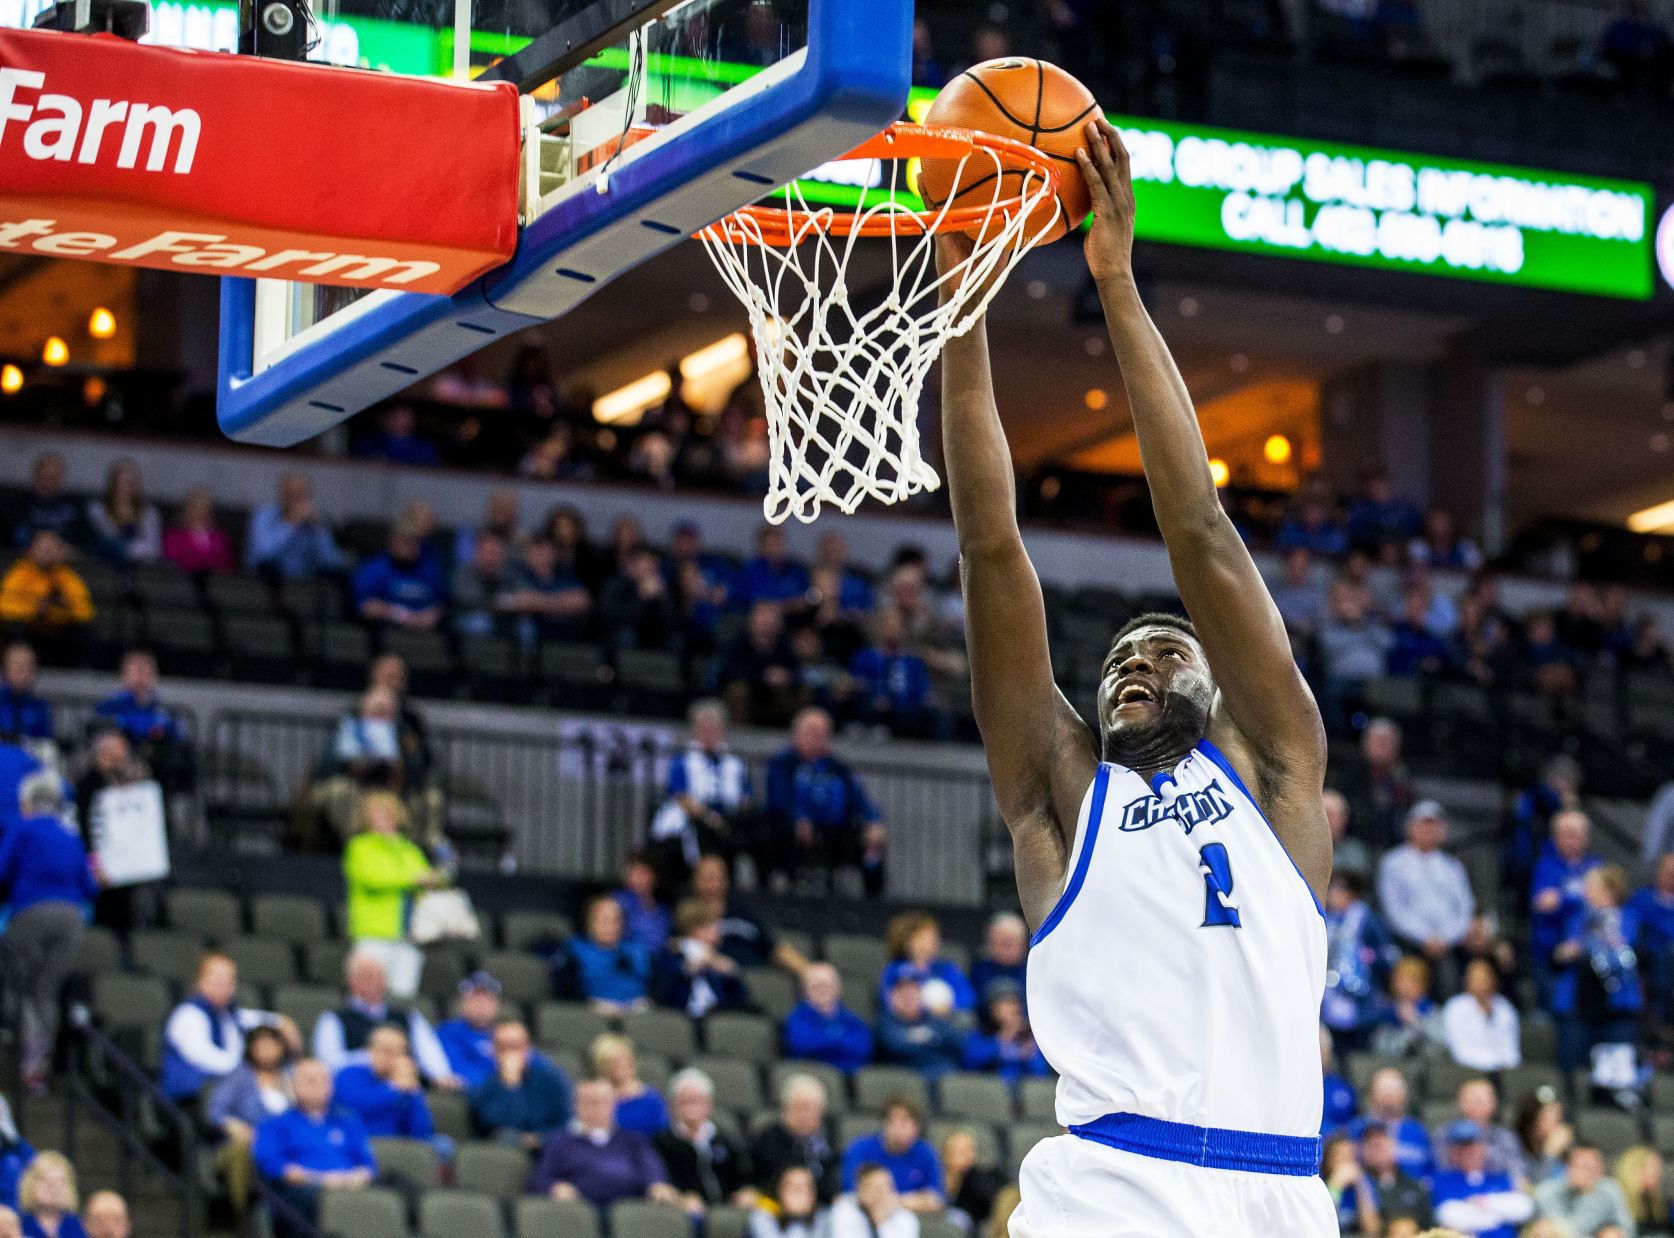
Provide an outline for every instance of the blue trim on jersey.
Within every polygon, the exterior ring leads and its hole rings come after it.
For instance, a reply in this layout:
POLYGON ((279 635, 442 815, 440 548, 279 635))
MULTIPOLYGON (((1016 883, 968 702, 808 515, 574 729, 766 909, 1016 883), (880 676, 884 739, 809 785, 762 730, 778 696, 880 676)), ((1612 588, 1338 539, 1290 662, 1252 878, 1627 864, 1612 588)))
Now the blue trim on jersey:
POLYGON ((1129 1153, 1208 1168, 1294 1176, 1315 1176, 1319 1171, 1322 1141, 1316 1136, 1288 1136, 1190 1125, 1129 1113, 1112 1113, 1085 1124, 1068 1126, 1070 1134, 1129 1153))
POLYGON ((1101 820, 1109 782, 1110 766, 1101 762, 1096 771, 1092 786, 1092 794, 1086 832, 1077 863, 1063 892, 1048 917, 1030 939, 1031 946, 1037 945, 1060 923, 1082 887, 1089 867, 1101 820))
POLYGON ((1317 895, 1303 874, 1264 812, 1235 769, 1219 748, 1206 738, 1198 742, 1198 749, 1216 765, 1234 784, 1260 816, 1292 864, 1322 919, 1325 913, 1317 895))

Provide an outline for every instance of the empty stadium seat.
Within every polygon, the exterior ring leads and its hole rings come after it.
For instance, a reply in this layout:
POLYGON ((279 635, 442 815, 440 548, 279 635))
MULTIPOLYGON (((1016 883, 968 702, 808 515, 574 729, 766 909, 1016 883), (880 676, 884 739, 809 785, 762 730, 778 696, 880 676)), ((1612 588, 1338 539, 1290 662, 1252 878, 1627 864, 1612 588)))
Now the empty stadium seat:
POLYGON ((206 947, 201 934, 182 930, 137 930, 129 937, 129 957, 136 970, 179 984, 190 985, 194 979, 199 961, 206 947))
POLYGON ((724 1056, 764 1065, 773 1062, 778 1056, 778 1030, 772 1021, 760 1015, 738 1012, 715 1012, 705 1021, 705 1037, 711 1056, 724 1056))
POLYGON ((968 1072, 958 1072, 944 1077, 938 1084, 939 1109, 944 1116, 990 1123, 1005 1123, 1013 1119, 1013 1098, 1004 1081, 994 1075, 968 1072))
POLYGON ((561 1201, 535 1197, 523 1197, 516 1202, 514 1212, 518 1238, 603 1238, 598 1213, 591 1205, 579 1200, 561 1201))
POLYGON ((670 1205, 638 1201, 622 1201, 613 1205, 608 1212, 611 1238, 691 1238, 693 1230, 691 1221, 683 1211, 670 1205))
POLYGON ((920 1217, 919 1238, 966 1238, 967 1231, 943 1214, 938 1213, 920 1217))
POLYGON ((825 938, 823 944, 825 958, 852 984, 868 980, 874 989, 883 970, 889 960, 887 948, 882 940, 876 937, 847 934, 832 934, 825 938))
POLYGON ((474 1137, 474 1133, 468 1098, 460 1092, 432 1088, 426 1094, 436 1131, 457 1141, 468 1141, 474 1137))
POLYGON ((303 974, 309 983, 330 986, 341 990, 344 980, 344 970, 349 948, 348 943, 337 940, 325 940, 312 943, 304 948, 303 974))
POLYGON ((519 1149, 492 1142, 471 1142, 460 1145, 455 1162, 454 1183, 459 1189, 479 1192, 492 1196, 509 1199, 523 1194, 531 1166, 529 1157, 519 1149))
POLYGON ((240 980, 250 983, 267 986, 277 986, 295 983, 299 977, 295 946, 288 941, 275 938, 251 936, 239 936, 221 941, 220 948, 238 965, 240 980))
POLYGON ((214 943, 242 934, 242 910, 238 899, 226 891, 200 888, 176 888, 165 896, 166 919, 173 929, 197 932, 214 943))
POLYGON ((1020 1082, 1019 1095, 1021 1116, 1025 1121, 1042 1122, 1055 1121, 1056 1079, 1026 1078, 1020 1082))
POLYGON ((697 1047, 691 1020, 681 1011, 650 1009, 633 1014, 623 1019, 623 1029, 641 1053, 650 1052, 681 1061, 695 1055, 697 1047))
POLYGON ((781 1023, 801 999, 794 979, 775 967, 765 966, 745 969, 744 981, 751 998, 775 1024, 781 1023))
POLYGON ((326 940, 330 936, 325 906, 320 900, 304 896, 280 895, 258 895, 250 903, 252 933, 304 947, 326 940))
POLYGON ((107 1029, 124 1028, 154 1029, 159 1032, 174 1003, 168 987, 163 980, 153 976, 111 972, 95 976, 92 983, 92 1013, 107 1029))
POLYGON ((470 971, 469 961, 462 946, 457 943, 443 942, 426 948, 424 966, 420 981, 420 992, 450 1007, 456 997, 459 983, 470 971))
POLYGON ((89 976, 116 970, 121 967, 121 942, 113 931, 101 925, 89 925, 82 936, 72 968, 72 975, 89 976))
POLYGON ((863 1113, 850 1113, 840 1116, 837 1120, 836 1125, 839 1147, 846 1147, 857 1139, 881 1130, 881 1119, 877 1114, 863 1113))
POLYGON ((914 1102, 922 1113, 929 1113, 929 1089, 922 1075, 907 1067, 882 1065, 862 1067, 854 1073, 853 1080, 855 1109, 865 1113, 879 1114, 890 1099, 899 1096, 914 1102))
POLYGON ((426 1191, 419 1204, 419 1238, 505 1238, 504 1222, 501 1207, 497 1200, 487 1195, 455 1189, 426 1191))
POLYGON ((717 1206, 707 1209, 704 1225, 704 1238, 748 1238, 750 1221, 748 1212, 742 1209, 728 1206, 717 1206))
POLYGON ((1433 1098, 1452 1098, 1461 1084, 1468 1080, 1482 1078, 1482 1072, 1464 1066, 1445 1056, 1437 1056, 1429 1060, 1425 1068, 1425 1092, 1433 1098))
POLYGON ((429 1189, 437 1185, 439 1173, 439 1160, 433 1144, 423 1140, 393 1137, 374 1137, 370 1141, 381 1179, 419 1190, 429 1189))
POLYGON ((336 1190, 322 1192, 318 1217, 320 1230, 329 1238, 408 1238, 405 1204, 396 1192, 381 1188, 368 1188, 360 1190, 336 1190))
POLYGON ((693 1068, 703 1071, 715 1085, 715 1101, 718 1108, 751 1112, 764 1108, 764 1097, 758 1068, 752 1063, 714 1056, 693 1058, 688 1064, 693 1068))
POLYGON ((551 995, 550 975, 547 965, 538 957, 517 949, 508 949, 487 953, 478 959, 479 967, 487 971, 501 983, 505 1000, 522 1005, 531 1005, 545 1000, 551 995))
POLYGON ((1616 1108, 1586 1107, 1576 1115, 1576 1125, 1580 1137, 1597 1145, 1603 1153, 1607 1166, 1627 1148, 1641 1142, 1643 1137, 1637 1116, 1616 1108))
POLYGON ((554 912, 532 911, 514 911, 506 914, 501 921, 501 945, 508 950, 525 950, 542 941, 566 939, 573 935, 573 925, 567 916, 554 912))
POLYGON ((290 984, 278 986, 273 992, 272 1007, 274 1012, 289 1017, 295 1022, 305 1041, 311 1036, 312 1030, 320 1015, 339 1006, 343 999, 337 990, 319 985, 290 984))
POLYGON ((581 1003, 552 1001, 538 1003, 535 1010, 535 1034, 537 1042, 542 1045, 568 1048, 584 1056, 594 1039, 610 1030, 608 1022, 595 1011, 581 1003))

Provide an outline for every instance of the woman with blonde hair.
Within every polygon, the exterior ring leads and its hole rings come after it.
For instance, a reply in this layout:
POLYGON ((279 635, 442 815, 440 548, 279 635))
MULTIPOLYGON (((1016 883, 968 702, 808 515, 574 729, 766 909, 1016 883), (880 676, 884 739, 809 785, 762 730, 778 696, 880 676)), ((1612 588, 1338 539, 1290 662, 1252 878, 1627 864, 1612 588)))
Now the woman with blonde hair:
POLYGON ((1431 972, 1428 962, 1417 956, 1404 956, 1392 966, 1388 981, 1389 997, 1381 1025, 1373 1031, 1372 1050, 1383 1055, 1400 1056, 1422 1052, 1438 1035, 1435 1006, 1429 995, 1431 972))
POLYGON ((424 852, 406 836, 407 810, 398 796, 388 791, 369 791, 362 796, 358 810, 358 830, 343 849, 343 869, 347 890, 348 935, 357 949, 369 948, 383 963, 389 979, 389 992, 398 999, 409 999, 417 992, 424 956, 407 938, 414 899, 419 892, 447 885, 447 874, 433 868, 424 852))
POLYGON ((21 1231, 24 1238, 87 1238, 78 1216, 79 1196, 74 1169, 66 1157, 54 1150, 40 1153, 18 1181, 18 1209, 22 1222, 21 1231))
POLYGON ((616 1096, 614 1120, 618 1127, 651 1136, 671 1125, 669 1111, 662 1094, 639 1078, 636 1052, 630 1040, 620 1034, 608 1033, 596 1038, 591 1044, 590 1057, 595 1077, 609 1083, 616 1096))
POLYGON ((889 994, 898 980, 904 976, 915 978, 919 981, 926 1006, 936 1015, 944 1018, 956 1011, 972 1012, 977 1004, 977 996, 964 972, 952 961, 940 957, 942 942, 938 921, 926 911, 910 911, 899 914, 891 920, 886 931, 886 943, 890 958, 879 980, 880 1007, 887 1007, 889 994))
POLYGON ((1628 1211, 1643 1236, 1667 1232, 1674 1223, 1664 1185, 1664 1163, 1662 1155, 1654 1148, 1646 1145, 1636 1145, 1625 1150, 1618 1159, 1613 1175, 1627 1201, 1628 1211))

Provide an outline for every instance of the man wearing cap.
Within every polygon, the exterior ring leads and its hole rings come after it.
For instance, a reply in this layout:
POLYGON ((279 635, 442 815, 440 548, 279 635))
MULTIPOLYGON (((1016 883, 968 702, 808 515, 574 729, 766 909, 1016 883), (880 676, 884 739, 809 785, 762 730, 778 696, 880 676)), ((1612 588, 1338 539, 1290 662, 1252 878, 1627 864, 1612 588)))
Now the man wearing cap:
POLYGON ((1606 1174, 1603 1155, 1597 1147, 1586 1143, 1575 1143, 1565 1156, 1566 1175, 1542 1183, 1535 1189, 1535 1201, 1542 1218, 1554 1220, 1567 1227, 1567 1232, 1590 1238, 1614 1230, 1629 1237, 1637 1231, 1621 1186, 1606 1174))
POLYGON ((1447 829, 1445 813, 1438 801, 1425 799, 1414 805, 1405 818, 1407 843, 1388 852, 1379 864, 1377 890, 1384 916, 1394 937, 1404 950, 1421 955, 1430 962, 1435 985, 1445 994, 1457 990, 1458 974, 1457 946, 1465 936, 1475 910, 1474 897, 1463 864, 1443 850, 1447 829))
POLYGON ((1436 1222, 1475 1238, 1517 1238, 1518 1227, 1534 1215, 1534 1200, 1518 1188, 1509 1174, 1486 1169, 1487 1151, 1480 1125, 1465 1118, 1449 1124, 1444 1133, 1451 1168, 1437 1172, 1431 1184, 1436 1222))
POLYGON ((454 1075, 461 1080, 467 1090, 475 1088, 496 1073, 496 1064, 493 1043, 493 1033, 500 1016, 501 985, 490 973, 479 969, 460 981, 457 992, 456 1016, 438 1025, 435 1031, 454 1075))
MULTIPOLYGON (((1494 1121, 1499 1109, 1499 1097, 1493 1081, 1484 1077, 1464 1080, 1456 1091, 1456 1112, 1458 1118, 1474 1123, 1480 1129, 1486 1153, 1484 1167, 1493 1172, 1504 1172, 1521 1186, 1527 1182, 1524 1153, 1516 1134, 1509 1128, 1494 1121)), ((1437 1127, 1435 1136, 1437 1145, 1444 1145, 1448 1126, 1437 1127)))
POLYGON ((1419 1179, 1406 1171, 1397 1161, 1397 1145, 1390 1126, 1376 1119, 1363 1123, 1360 1136, 1360 1158, 1365 1178, 1375 1194, 1379 1216, 1386 1226, 1398 1220, 1410 1219, 1421 1228, 1431 1225, 1432 1211, 1429 1191, 1419 1179))

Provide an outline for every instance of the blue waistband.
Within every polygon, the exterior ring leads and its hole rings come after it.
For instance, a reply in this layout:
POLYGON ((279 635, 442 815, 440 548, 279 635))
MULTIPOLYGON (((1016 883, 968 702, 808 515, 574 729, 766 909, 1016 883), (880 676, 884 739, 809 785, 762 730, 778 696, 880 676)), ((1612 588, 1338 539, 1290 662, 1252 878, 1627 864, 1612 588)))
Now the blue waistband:
POLYGON ((1068 1129, 1071 1134, 1130 1153, 1209 1168, 1309 1177, 1319 1172, 1322 1140, 1313 1136, 1290 1136, 1195 1126, 1127 1113, 1113 1113, 1068 1129))

